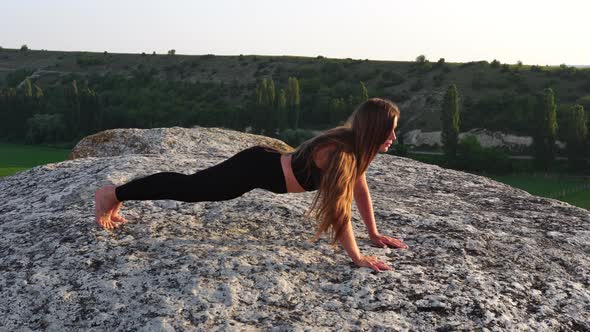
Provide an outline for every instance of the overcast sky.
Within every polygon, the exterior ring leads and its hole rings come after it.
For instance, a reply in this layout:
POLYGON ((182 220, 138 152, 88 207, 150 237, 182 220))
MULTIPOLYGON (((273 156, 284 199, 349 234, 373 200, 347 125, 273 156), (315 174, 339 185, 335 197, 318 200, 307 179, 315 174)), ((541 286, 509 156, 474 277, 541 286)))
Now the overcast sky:
POLYGON ((10 1, 3 1, 0 12, 0 47, 17 48, 26 43, 30 49, 124 53, 156 52, 161 54, 175 48, 177 54, 196 54, 236 55, 243 54, 317 56, 360 59, 412 61, 422 53, 432 62, 444 57, 449 62, 462 62, 497 59, 503 63, 515 63, 519 60, 526 64, 551 65, 590 65, 590 0, 563 0, 557 1, 535 0, 498 0, 494 1, 460 0, 455 1, 395 0, 336 1, 308 0, 206 0, 179 1, 125 0, 34 0, 10 1))

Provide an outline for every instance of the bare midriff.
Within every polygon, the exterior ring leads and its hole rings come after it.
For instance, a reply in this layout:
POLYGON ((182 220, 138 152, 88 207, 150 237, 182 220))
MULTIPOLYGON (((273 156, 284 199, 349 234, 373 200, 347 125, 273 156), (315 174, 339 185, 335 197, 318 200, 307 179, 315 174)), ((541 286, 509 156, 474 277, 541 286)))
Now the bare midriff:
POLYGON ((288 193, 296 193, 305 192, 305 190, 299 183, 295 177, 292 169, 291 164, 292 154, 288 154, 284 155, 281 155, 281 164, 285 179, 286 187, 288 193))
MULTIPOLYGON (((292 158, 292 154, 285 154, 281 156, 281 164, 285 179, 288 194, 289 193, 298 193, 306 191, 301 185, 295 177, 292 168, 291 164, 292 158)), ((331 153, 332 147, 328 146, 321 148, 316 152, 316 156, 314 158, 314 164, 323 171, 324 171, 327 158, 327 156, 331 153)))

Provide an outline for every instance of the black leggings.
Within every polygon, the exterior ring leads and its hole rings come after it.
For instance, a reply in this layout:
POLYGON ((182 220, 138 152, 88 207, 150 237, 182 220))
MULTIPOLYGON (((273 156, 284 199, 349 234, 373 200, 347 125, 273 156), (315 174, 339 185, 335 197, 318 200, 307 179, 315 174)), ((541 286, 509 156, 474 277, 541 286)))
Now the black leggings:
POLYGON ((230 158, 216 165, 189 175, 172 172, 161 172, 133 180, 115 188, 115 195, 119 201, 136 200, 163 200, 167 199, 188 202, 213 201, 221 201, 236 198, 256 188, 260 188, 276 193, 286 193, 287 189, 280 161, 281 154, 277 151, 270 151, 258 145, 241 151, 230 158))

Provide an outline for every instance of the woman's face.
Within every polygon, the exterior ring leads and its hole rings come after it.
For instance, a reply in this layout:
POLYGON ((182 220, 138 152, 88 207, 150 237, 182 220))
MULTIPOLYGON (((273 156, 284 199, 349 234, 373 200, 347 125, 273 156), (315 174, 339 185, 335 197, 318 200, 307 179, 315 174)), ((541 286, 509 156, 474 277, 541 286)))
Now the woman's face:
POLYGON ((394 120, 393 127, 386 141, 380 146, 379 151, 380 152, 387 152, 389 148, 397 138, 395 131, 397 127, 398 117, 395 117, 394 120))

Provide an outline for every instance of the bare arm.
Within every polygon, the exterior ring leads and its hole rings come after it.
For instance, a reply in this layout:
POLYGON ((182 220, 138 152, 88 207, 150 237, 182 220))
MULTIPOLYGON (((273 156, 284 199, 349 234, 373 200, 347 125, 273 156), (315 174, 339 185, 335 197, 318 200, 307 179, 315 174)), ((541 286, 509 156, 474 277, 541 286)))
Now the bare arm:
MULTIPOLYGON (((391 268, 385 263, 373 256, 365 256, 361 254, 356 242, 352 226, 352 222, 348 222, 338 240, 345 250, 350 257, 357 266, 362 266, 369 267, 376 271, 390 270, 391 268)), ((374 218, 373 219, 372 227, 375 227, 374 218)), ((370 223, 366 223, 367 227, 370 227, 370 223)), ((370 206, 370 197, 369 199, 369 208, 370 206)), ((372 207, 371 209, 371 216, 372 214, 372 207)), ((366 219, 365 217, 362 218, 366 219)))
POLYGON ((402 240, 382 235, 377 230, 371 198, 365 175, 365 172, 355 181, 354 192, 354 199, 360 214, 366 226, 367 231, 372 242, 379 247, 389 246, 388 245, 398 248, 407 249, 408 247, 402 240))
POLYGON ((340 243, 353 261, 357 266, 362 256, 356 242, 351 222, 348 222, 339 238, 340 243))
POLYGON ((352 227, 352 223, 348 222, 339 238, 340 243, 356 265, 361 266, 372 268, 373 270, 378 271, 391 270, 391 268, 385 263, 381 261, 374 256, 365 256, 361 254, 359 249, 356 243, 352 227))
POLYGON ((355 183, 353 196, 358 209, 364 223, 365 223, 366 227, 368 233, 371 238, 379 234, 376 226, 370 193, 366 180, 365 172, 362 175, 358 177, 355 183))

